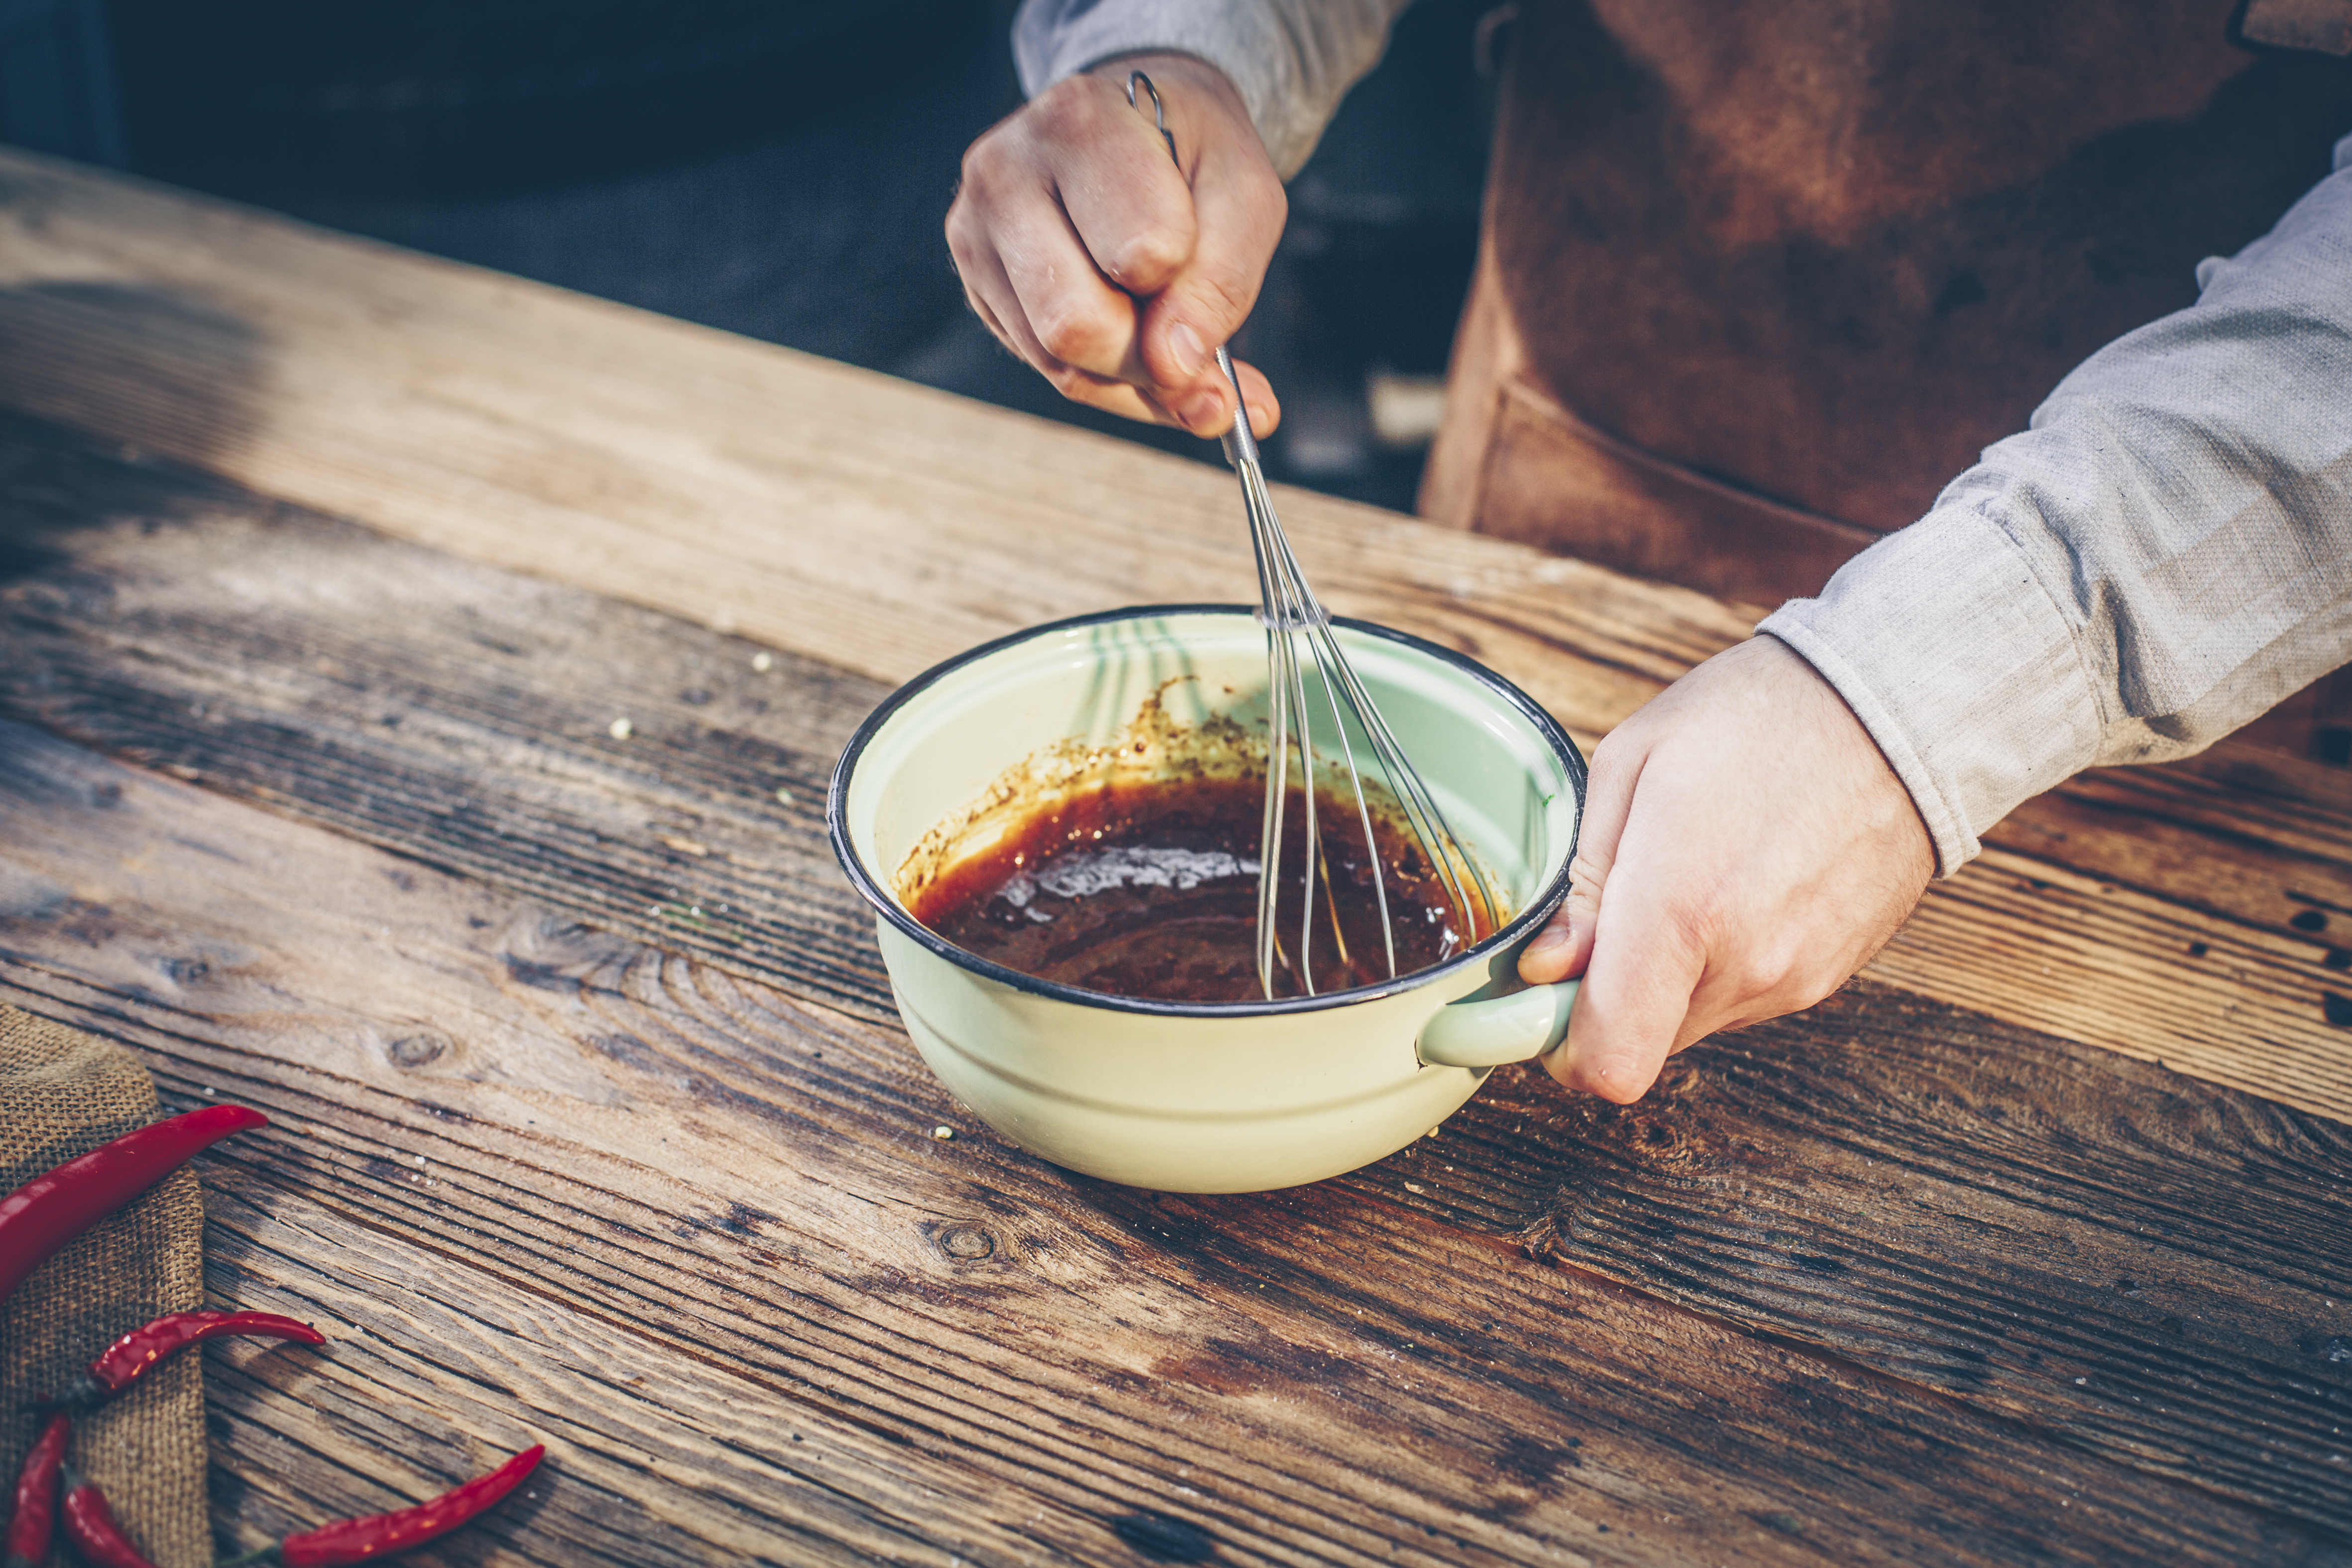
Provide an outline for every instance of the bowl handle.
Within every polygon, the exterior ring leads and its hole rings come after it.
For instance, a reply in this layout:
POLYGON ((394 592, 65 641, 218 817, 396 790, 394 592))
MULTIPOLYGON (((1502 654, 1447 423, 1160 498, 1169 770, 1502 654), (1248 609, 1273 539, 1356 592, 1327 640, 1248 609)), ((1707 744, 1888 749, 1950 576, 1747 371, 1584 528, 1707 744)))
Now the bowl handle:
POLYGON ((1571 980, 1551 984, 1533 986, 1506 995, 1454 1002, 1438 1008, 1420 1032, 1414 1046, 1423 1063, 1477 1068, 1529 1059, 1551 1050, 1564 1039, 1580 981, 1571 980))

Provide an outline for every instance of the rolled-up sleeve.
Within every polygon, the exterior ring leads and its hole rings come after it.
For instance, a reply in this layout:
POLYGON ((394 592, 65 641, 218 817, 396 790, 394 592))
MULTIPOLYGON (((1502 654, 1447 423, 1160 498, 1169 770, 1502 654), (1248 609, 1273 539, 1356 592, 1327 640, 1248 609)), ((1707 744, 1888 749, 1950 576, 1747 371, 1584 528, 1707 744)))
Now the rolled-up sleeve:
POLYGON ((1218 67, 1234 82, 1279 174, 1286 181, 1303 166, 1347 90, 1380 60, 1391 21, 1410 0, 1024 0, 1013 26, 1013 50, 1024 91, 1033 96, 1053 82, 1118 56, 1148 50, 1192 54, 1218 67))
POLYGON ((2239 256, 2201 265, 2200 301, 2110 344, 2065 378, 2021 434, 1998 443, 1945 490, 1927 516, 1849 561, 1817 598, 1790 602, 1758 628, 1794 647, 1841 691, 1914 796, 1948 876, 1979 851, 1980 834, 2020 803, 2089 766, 2167 760, 2197 752, 2352 657, 2352 137, 2337 145, 2335 172, 2239 256))

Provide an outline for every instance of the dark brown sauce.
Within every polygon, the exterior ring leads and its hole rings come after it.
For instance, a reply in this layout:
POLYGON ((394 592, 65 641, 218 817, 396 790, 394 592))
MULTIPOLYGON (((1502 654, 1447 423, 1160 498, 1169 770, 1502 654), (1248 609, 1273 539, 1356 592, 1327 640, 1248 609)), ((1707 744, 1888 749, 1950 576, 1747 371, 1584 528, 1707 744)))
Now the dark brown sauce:
MULTIPOLYGON (((1234 1003, 1263 999, 1255 945, 1264 783, 1258 779, 1192 779, 1102 790, 1034 814, 990 852, 958 862, 915 891, 908 910, 920 923, 967 952, 1026 974, 1113 995, 1195 1003, 1234 1003)), ((1316 917, 1307 944, 1318 994, 1380 983, 1391 974, 1363 829, 1352 796, 1318 795, 1317 820, 1336 893, 1318 879, 1316 917)), ((1484 910, 1469 936, 1430 859, 1404 826, 1375 814, 1373 837, 1383 866, 1399 975, 1442 963, 1494 928, 1484 910)), ((1298 973, 1305 835, 1295 792, 1286 816, 1281 868, 1276 995, 1302 994, 1298 973)))

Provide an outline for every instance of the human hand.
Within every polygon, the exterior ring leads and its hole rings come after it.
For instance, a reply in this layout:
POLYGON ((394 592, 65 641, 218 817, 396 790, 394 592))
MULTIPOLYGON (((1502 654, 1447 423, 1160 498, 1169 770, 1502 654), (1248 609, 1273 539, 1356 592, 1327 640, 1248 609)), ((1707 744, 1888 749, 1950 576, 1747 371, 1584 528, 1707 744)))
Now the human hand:
POLYGON ((1596 748, 1570 895, 1552 922, 1521 955, 1519 974, 1533 984, 1583 975, 1566 1041, 1544 1061, 1560 1083, 1618 1103, 1631 1103, 1651 1088, 1668 1056, 1710 1034, 1808 1007, 1832 993, 1883 947, 1916 903, 1936 868, 1932 845, 1915 805, 1861 723, 1832 687, 1787 645, 1763 636, 1703 663, 1620 725, 1596 748))
MULTIPOLYGON (((1286 216, 1286 198, 1237 90, 1220 70, 1189 55, 1128 56, 1056 83, 972 143, 945 229, 971 307, 1003 342, 1071 399, 1129 417, 1179 426, 1204 437, 1222 435, 1232 424, 1234 395, 1213 359, 1252 308, 1286 216), (1140 111, 1127 101, 1126 82, 1140 68, 1159 89, 1183 167, 1172 163, 1143 96, 1140 111)), ((1266 379, 1252 366, 1238 365, 1255 435, 1270 434, 1280 416, 1266 379)))

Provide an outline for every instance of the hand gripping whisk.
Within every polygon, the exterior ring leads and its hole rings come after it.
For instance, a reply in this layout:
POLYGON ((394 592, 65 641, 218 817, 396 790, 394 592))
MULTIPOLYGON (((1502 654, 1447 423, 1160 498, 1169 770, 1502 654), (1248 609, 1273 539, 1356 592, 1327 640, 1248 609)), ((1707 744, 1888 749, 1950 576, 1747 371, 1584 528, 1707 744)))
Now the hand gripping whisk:
MULTIPOLYGON (((1236 371, 1224 345, 1213 356, 1235 395, 1235 423, 1223 439, 1224 454, 1241 481, 1259 585, 1259 619, 1267 635, 1269 731, 1255 929, 1257 973, 1265 995, 1272 1000, 1283 960, 1277 920, 1281 855, 1286 828, 1290 750, 1296 746, 1304 801, 1304 869, 1295 973, 1305 994, 1316 994, 1311 960, 1318 872, 1341 963, 1349 963, 1337 912, 1339 892, 1318 830, 1316 800, 1315 718, 1306 665, 1311 662, 1347 777, 1370 867, 1389 976, 1397 974, 1395 935, 1386 879, 1350 731, 1365 738, 1394 801, 1452 903, 1466 945, 1500 915, 1490 888, 1341 650, 1326 610, 1313 595, 1281 528, 1268 493, 1236 371)), ((1181 168, 1160 96, 1147 74, 1135 70, 1127 80, 1127 97, 1135 106, 1139 86, 1150 98, 1157 129, 1181 168)))

